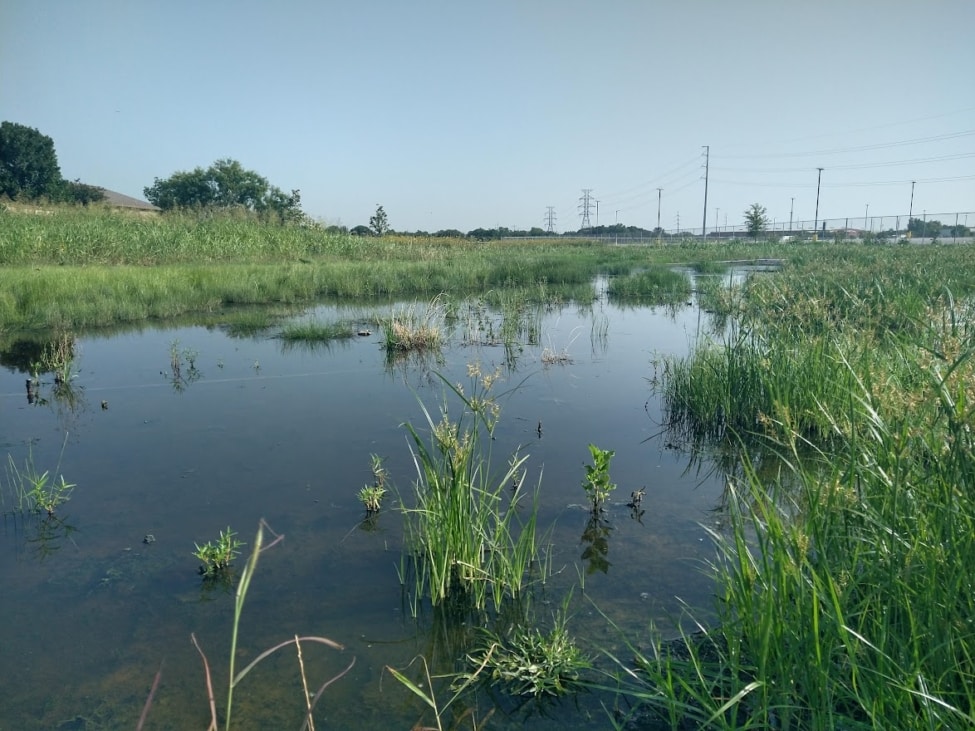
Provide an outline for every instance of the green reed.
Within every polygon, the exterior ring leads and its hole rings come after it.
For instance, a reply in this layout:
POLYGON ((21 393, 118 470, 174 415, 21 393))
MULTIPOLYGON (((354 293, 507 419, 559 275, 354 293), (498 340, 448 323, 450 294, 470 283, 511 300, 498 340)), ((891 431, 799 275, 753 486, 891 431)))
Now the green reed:
MULTIPOLYGON (((537 565, 540 555, 536 533, 538 495, 528 496, 524 487, 526 456, 514 454, 503 470, 494 471, 491 453, 492 436, 501 409, 490 393, 499 373, 483 374, 475 364, 468 367, 472 383, 470 393, 444 380, 445 386, 461 402, 462 413, 454 420, 445 404, 435 418, 424 406, 426 439, 412 423, 407 423, 416 470, 412 507, 403 508, 407 519, 406 544, 414 581, 414 597, 428 596, 435 606, 462 596, 475 609, 484 609, 490 599, 496 612, 506 598, 517 597, 525 586, 531 568, 537 565), (522 503, 528 502, 525 515, 521 515, 522 503)), ((408 570, 402 570, 400 579, 405 583, 408 570)))

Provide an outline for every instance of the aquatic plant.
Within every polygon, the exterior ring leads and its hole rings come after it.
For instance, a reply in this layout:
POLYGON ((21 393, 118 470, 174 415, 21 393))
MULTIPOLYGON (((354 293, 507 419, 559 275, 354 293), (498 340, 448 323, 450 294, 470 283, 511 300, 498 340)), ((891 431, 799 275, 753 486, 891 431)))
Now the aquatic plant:
MULTIPOLYGON (((39 472, 35 467, 30 447, 23 468, 18 467, 12 456, 8 453, 7 457, 5 489, 0 491, 0 504, 6 509, 5 492, 9 492, 16 503, 15 512, 44 512, 50 517, 54 516, 59 506, 68 501, 76 485, 66 482, 64 476, 59 474, 56 479, 52 478, 50 471, 39 472)), ((59 472, 68 437, 66 432, 55 471, 59 472)))
POLYGON ((371 458, 371 468, 373 476, 373 484, 364 486, 358 493, 358 497, 366 509, 367 517, 380 511, 383 498, 387 495, 386 483, 388 473, 383 463, 383 457, 372 453, 371 458))
MULTIPOLYGON (((429 437, 428 442, 411 422, 407 424, 417 476, 413 484, 413 507, 403 507, 406 518, 406 549, 413 571, 415 597, 427 595, 435 606, 458 594, 467 598, 473 608, 484 608, 490 598, 496 610, 506 597, 517 596, 523 588, 530 567, 540 558, 536 539, 537 491, 524 519, 519 515, 527 456, 513 455, 502 473, 492 473, 491 438, 500 414, 500 406, 490 392, 501 373, 482 373, 478 364, 467 366, 472 385, 470 394, 441 378, 450 393, 459 399, 463 412, 453 420, 445 402, 437 419, 422 406, 429 437)), ((401 582, 406 583, 408 570, 400 571, 401 582)))
POLYGON ((301 321, 287 324, 281 330, 279 338, 287 342, 326 343, 336 340, 352 339, 357 334, 350 322, 325 322, 301 321))
POLYGON ((416 304, 398 309, 382 321, 384 336, 384 346, 388 354, 393 354, 430 351, 439 349, 443 342, 442 326, 444 311, 442 298, 438 297, 422 308, 416 304))
POLYGON ((468 657, 468 662, 476 668, 475 672, 458 676, 465 681, 471 681, 483 676, 486 681, 512 695, 530 696, 537 698, 544 696, 561 696, 581 689, 581 674, 592 667, 591 660, 578 647, 568 631, 567 605, 571 597, 571 591, 563 601, 561 609, 555 614, 552 628, 546 633, 528 623, 515 624, 505 636, 500 636, 486 629, 482 630, 484 637, 484 645, 468 657))
POLYGON ((208 542, 202 545, 194 544, 195 548, 193 555, 202 562, 199 568, 199 573, 206 579, 213 579, 228 575, 230 571, 232 562, 239 554, 239 548, 244 544, 236 538, 237 534, 228 526, 225 532, 221 529, 218 540, 208 542))
POLYGON ((603 511, 603 505, 616 486, 610 479, 609 469, 611 459, 615 454, 615 450, 604 450, 590 443, 588 447, 593 461, 592 465, 585 465, 586 474, 583 487, 590 502, 592 513, 597 514, 603 511))

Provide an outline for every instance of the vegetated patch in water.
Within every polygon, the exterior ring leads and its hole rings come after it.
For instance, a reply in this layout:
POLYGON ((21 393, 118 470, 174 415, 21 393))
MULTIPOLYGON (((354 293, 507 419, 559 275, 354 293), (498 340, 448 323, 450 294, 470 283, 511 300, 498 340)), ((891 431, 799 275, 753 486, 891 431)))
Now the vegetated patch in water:
MULTIPOLYGON (((660 627, 676 626, 685 604, 707 606, 710 600, 708 520, 722 489, 716 476, 686 472, 686 459, 653 436, 659 427, 646 404, 649 363, 656 354, 685 352, 700 330, 691 308, 621 308, 601 300, 593 305, 509 305, 498 311, 473 302, 443 309, 444 345, 434 357, 388 358, 380 328, 326 350, 289 349, 267 329, 264 337, 238 337, 210 322, 208 326, 77 334, 72 385, 80 399, 58 401, 44 375, 33 404, 24 395, 24 358, 0 355, 0 444, 21 465, 29 442, 38 472, 52 468, 68 433, 59 472, 76 488, 54 520, 11 513, 4 525, 5 540, 16 548, 0 556, 0 575, 12 590, 5 594, 5 713, 18 728, 50 728, 83 717, 106 728, 134 726, 163 658, 162 678, 149 717, 181 728, 199 725, 207 713, 203 667, 188 635, 193 631, 210 660, 216 688, 224 688, 234 597, 200 580, 194 550, 230 530, 250 549, 260 517, 285 537, 255 572, 241 620, 240 651, 249 659, 299 633, 327 637, 347 647, 342 656, 303 652, 307 679, 333 677, 354 654, 358 662, 319 702, 332 722, 343 726, 417 723, 424 705, 382 668, 394 667, 418 687, 426 682, 421 655, 432 676, 471 670, 465 658, 485 637, 472 630, 481 624, 502 638, 516 626, 538 626, 541 638, 558 638, 562 626, 601 667, 600 650, 620 646, 621 638, 604 614, 630 637, 642 635, 651 620, 660 627), (501 412, 491 439, 491 470, 504 470, 511 455, 525 455, 526 484, 538 484, 539 558, 528 590, 490 610, 409 601, 397 571, 404 545, 403 507, 417 470, 402 424, 412 422, 423 439, 431 436, 422 409, 437 417, 449 385, 466 382, 469 364, 502 376, 494 387, 501 412), (583 489, 591 442, 615 453, 609 473, 617 488, 594 513, 583 489), (389 490, 380 510, 364 514, 361 486, 375 482, 374 457, 380 458, 389 490), (33 657, 30 674, 6 664, 33 657), (57 678, 58 695, 47 694, 42 678, 57 678), (547 363, 545 349, 568 357, 547 363), (562 615, 553 613, 571 595, 562 615)), ((298 660, 290 651, 265 660, 245 679, 235 700, 235 727, 302 724, 304 709, 298 660)), ((480 719, 496 707, 490 727, 520 726, 527 713, 538 728, 586 727, 603 720, 600 694, 536 705, 471 686, 442 719, 459 718, 469 706, 480 719)), ((305 315, 310 322, 364 321, 360 312, 323 307, 305 315)), ((443 705, 453 696, 448 683, 434 679, 436 699, 443 705)), ((520 637, 522 652, 535 639, 520 637)))

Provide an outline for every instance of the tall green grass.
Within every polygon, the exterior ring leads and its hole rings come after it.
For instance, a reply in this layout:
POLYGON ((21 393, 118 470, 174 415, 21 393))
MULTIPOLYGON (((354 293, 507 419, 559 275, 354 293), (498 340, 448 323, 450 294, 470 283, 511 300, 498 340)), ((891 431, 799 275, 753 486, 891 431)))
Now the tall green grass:
POLYGON ((897 303, 875 299, 869 313, 855 308, 828 334, 799 338, 825 312, 843 312, 843 303, 830 298, 801 318, 800 297, 794 317, 753 323, 758 330, 722 346, 702 349, 663 375, 664 395, 676 424, 714 443, 731 440, 747 445, 756 435, 779 455, 778 473, 756 469, 742 449, 743 469, 730 479, 725 530, 712 532, 718 555, 712 568, 719 584, 718 623, 669 643, 654 641, 649 650, 633 646, 636 663, 620 662, 628 692, 669 723, 728 729, 814 729, 969 728, 975 725, 975 594, 971 568, 975 553, 975 333, 969 305, 928 294, 928 309, 894 329, 880 328, 876 313, 891 312, 897 303))
POLYGON ((506 599, 519 597, 534 566, 537 570, 541 554, 537 537, 538 494, 531 495, 524 484, 527 456, 514 454, 502 470, 493 462, 491 452, 492 437, 501 409, 490 393, 499 373, 482 373, 477 365, 468 366, 472 383, 470 394, 444 380, 444 384, 461 403, 461 414, 453 419, 445 404, 436 416, 423 407, 425 434, 411 423, 406 423, 417 472, 411 500, 405 502, 407 559, 409 563, 400 570, 404 585, 412 574, 414 601, 427 596, 434 606, 450 601, 481 610, 491 603, 497 612, 506 599))

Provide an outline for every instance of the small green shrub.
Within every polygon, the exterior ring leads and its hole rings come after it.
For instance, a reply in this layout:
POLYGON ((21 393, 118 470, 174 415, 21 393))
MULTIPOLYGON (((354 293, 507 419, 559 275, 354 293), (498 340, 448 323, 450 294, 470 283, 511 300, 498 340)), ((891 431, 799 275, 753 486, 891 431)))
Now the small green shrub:
POLYGON ((611 459, 615 455, 615 451, 601 449, 590 443, 588 447, 593 459, 593 464, 585 466, 586 476, 583 486, 590 501, 593 513, 603 512, 603 505, 617 485, 610 481, 609 468, 611 459))
POLYGON ((209 541, 202 546, 195 544, 194 556, 202 562, 199 568, 199 573, 206 579, 212 579, 228 575, 233 560, 239 553, 239 548, 244 544, 236 538, 236 533, 228 527, 225 531, 221 531, 217 541, 209 541))

